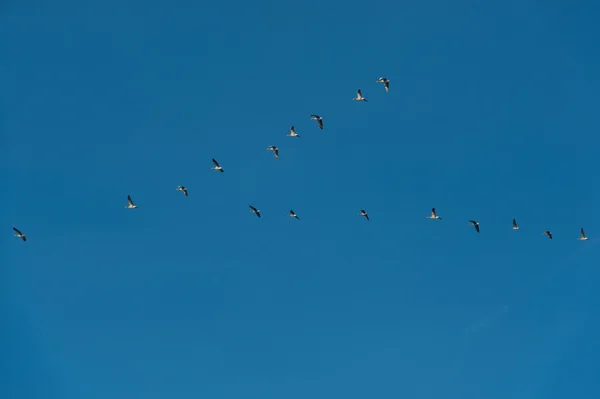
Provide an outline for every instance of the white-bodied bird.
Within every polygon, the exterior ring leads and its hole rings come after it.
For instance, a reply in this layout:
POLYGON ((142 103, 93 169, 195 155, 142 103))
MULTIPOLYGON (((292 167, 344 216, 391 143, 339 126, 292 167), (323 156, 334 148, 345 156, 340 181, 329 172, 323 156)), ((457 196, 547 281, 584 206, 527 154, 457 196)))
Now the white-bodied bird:
POLYGON ((359 215, 365 217, 368 222, 369 218, 368 213, 364 210, 360 210, 359 215))
POLYGON ((137 207, 132 200, 131 196, 129 194, 128 197, 128 205, 124 208, 132 209, 137 208, 137 207))
POLYGON ((513 222, 512 227, 513 230, 519 230, 520 227, 518 225, 515 218, 513 218, 513 222))
POLYGON ((389 83, 390 81, 384 77, 380 77, 376 82, 385 84, 384 85, 384 89, 385 87, 386 92, 389 92, 389 83))
POLYGON ((441 220, 441 217, 437 215, 436 210, 435 208, 432 208, 430 216, 427 216, 427 218, 432 219, 436 219, 441 220))
POLYGON ((253 206, 252 205, 248 206, 251 208, 250 212, 256 214, 256 216, 260 218, 261 217, 260 212, 260 210, 259 210, 253 206))
POLYGON ((24 234, 18 229, 14 227, 13 226, 13 230, 17 233, 13 236, 21 238, 24 241, 26 241, 26 235, 24 234))
POLYGON ((266 148, 268 149, 267 150, 273 151, 274 154, 277 159, 279 158, 279 149, 275 146, 270 146, 266 148))
POLYGON ((218 170, 220 172, 224 172, 224 170, 214 158, 213 157, 212 161, 214 165, 211 169, 214 170, 218 170))
POLYGON ((311 114, 311 120, 316 120, 318 124, 319 128, 323 130, 323 118, 321 116, 313 114, 311 114))
POLYGON ((363 101, 367 102, 369 101, 365 98, 363 96, 360 89, 358 89, 357 92, 357 97, 352 99, 358 101, 363 101))
POLYGON ((290 127, 290 131, 287 135, 287 136, 294 137, 299 137, 301 136, 297 134, 293 125, 290 127))
POLYGON ((178 191, 182 191, 186 197, 188 196, 188 192, 186 187, 179 185, 181 186, 178 186, 176 190, 178 191))

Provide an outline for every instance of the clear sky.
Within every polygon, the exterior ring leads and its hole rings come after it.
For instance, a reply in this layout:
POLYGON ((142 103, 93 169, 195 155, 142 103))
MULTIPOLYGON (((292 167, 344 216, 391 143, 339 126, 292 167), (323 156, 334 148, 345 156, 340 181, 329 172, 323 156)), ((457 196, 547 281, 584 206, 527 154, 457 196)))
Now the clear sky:
POLYGON ((429 1, 267 1, 9 0, 0 2, 0 70, 1 208, 0 397, 8 399, 198 399, 402 398, 421 399, 598 399, 600 239, 598 167, 600 78, 598 2, 557 0, 429 1), (12 225, 27 233, 27 243, 12 236, 12 225), (389 94, 376 81, 381 75, 391 79, 389 94), (324 116, 323 132, 309 116, 314 113, 324 116), (210 170, 214 156, 225 169, 225 174, 210 170), (351 101, 359 87, 369 102, 351 101), (443 220, 425 219, 434 206, 443 220), (481 222, 480 235, 468 224, 470 218, 481 222), (140 208, 125 209, 129 193, 140 208), (189 188, 189 198, 175 190, 179 184, 189 188), (285 137, 292 124, 301 138, 285 137), (260 220, 249 212, 249 204, 261 210, 260 220), (583 226, 591 240, 576 240, 583 226), (370 222, 357 215, 360 208, 369 211, 370 222), (512 218, 516 217, 522 230, 511 231, 512 218), (279 146, 279 160, 265 148, 279 146), (546 229, 553 231, 553 242, 541 234, 546 229), (286 216, 294 208, 300 221, 286 216))

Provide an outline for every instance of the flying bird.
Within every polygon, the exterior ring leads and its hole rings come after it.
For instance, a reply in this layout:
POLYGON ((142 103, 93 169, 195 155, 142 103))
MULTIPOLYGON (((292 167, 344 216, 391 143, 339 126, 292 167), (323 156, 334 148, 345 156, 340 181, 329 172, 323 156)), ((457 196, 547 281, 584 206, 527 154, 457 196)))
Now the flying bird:
POLYGON ((299 218, 292 209, 291 211, 290 209, 289 216, 295 218, 299 220, 299 218))
POLYGON ((259 218, 261 217, 260 212, 260 210, 256 209, 254 206, 250 205, 249 207, 251 208, 250 212, 253 213, 255 213, 259 218))
POLYGON ((369 101, 365 98, 363 96, 360 89, 358 89, 357 92, 357 97, 352 99, 358 101, 363 101, 367 102, 369 101))
POLYGON ((319 128, 323 130, 323 118, 321 116, 313 114, 311 114, 311 120, 316 120, 318 124, 319 128))
POLYGON ((125 208, 133 209, 138 207, 134 204, 130 195, 128 195, 128 204, 125 208))
POLYGON ((579 236, 578 240, 583 241, 588 240, 588 237, 586 236, 583 228, 581 228, 580 231, 580 238, 579 236))
POLYGON ((384 85, 384 89, 385 87, 386 92, 389 92, 389 80, 383 77, 380 77, 376 82, 385 84, 384 85))
POLYGON ((217 170, 221 172, 224 172, 224 170, 214 158, 213 157, 212 161, 214 165, 211 169, 213 170, 217 170))
POLYGON ((267 150, 269 150, 273 151, 274 154, 277 159, 279 158, 279 149, 275 146, 271 146, 267 147, 267 150))
POLYGON ((519 227, 517 223, 515 218, 513 218, 512 227, 513 230, 519 230, 519 227))
POLYGON ((436 214, 436 210, 437 209, 433 208, 432 207, 431 214, 430 216, 427 216, 427 218, 432 219, 438 219, 440 220, 443 219, 436 214))
POLYGON ((472 220, 469 221, 470 223, 475 229, 479 234, 480 231, 479 222, 472 220))
POLYGON ((286 135, 288 136, 295 137, 299 137, 301 136, 297 134, 293 125, 290 128, 290 132, 286 135))
POLYGON ((187 187, 186 189, 185 187, 180 185, 181 186, 178 186, 176 190, 178 191, 182 191, 187 198, 188 195, 187 187))
POLYGON ((368 213, 364 210, 360 210, 359 215, 365 217, 367 221, 368 219, 369 221, 369 218, 368 213))
POLYGON ((16 234, 13 236, 21 238, 24 241, 28 240, 27 239, 25 234, 24 234, 18 229, 14 227, 13 226, 13 230, 18 234, 16 234))
POLYGON ((543 235, 547 235, 550 240, 552 240, 552 235, 551 231, 547 230, 543 232, 543 235))

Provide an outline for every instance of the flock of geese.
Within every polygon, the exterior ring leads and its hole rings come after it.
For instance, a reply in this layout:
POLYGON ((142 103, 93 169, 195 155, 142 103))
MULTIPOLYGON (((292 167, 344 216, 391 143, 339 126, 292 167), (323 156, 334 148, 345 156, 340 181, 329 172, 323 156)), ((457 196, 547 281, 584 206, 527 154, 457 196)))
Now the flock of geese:
MULTIPOLYGON (((315 120, 319 128, 324 130, 323 117, 315 114, 310 114, 311 120, 315 120)), ((384 77, 381 77, 375 82, 382 83, 387 94, 388 93, 390 80, 384 77)), ((211 169, 223 173, 224 169, 214 157, 212 160, 213 166, 211 169)), ((443 219, 437 213, 435 208, 431 208, 431 215, 426 217, 429 219, 439 220, 443 219)), ((22 233, 18 228, 14 227, 15 237, 21 238, 23 241, 27 241, 26 234, 22 233)), ((356 97, 352 99, 358 101, 369 102, 363 95, 359 88, 356 93, 356 97)), ((138 208, 133 201, 130 195, 127 196, 128 204, 125 208, 130 209, 138 208)), ((481 232, 479 221, 469 220, 470 225, 473 226, 477 233, 481 232)), ((270 151, 273 151, 275 158, 279 159, 279 149, 273 145, 266 148, 270 151)), ((250 212, 261 218, 260 210, 250 204, 250 212)), ((294 137, 301 137, 296 132, 293 124, 287 136, 294 137)), ((186 187, 180 185, 175 190, 180 191, 188 198, 188 191, 186 187)), ((582 227, 578 240, 583 241, 589 240, 582 227)), ((368 213, 362 208, 358 214, 368 221, 369 217, 368 213)), ((551 241, 553 238, 551 230, 545 230, 542 234, 547 236, 551 241)), ((513 231, 521 229, 513 217, 512 226, 513 231)), ((290 210, 288 215, 293 218, 300 219, 294 211, 290 210)))

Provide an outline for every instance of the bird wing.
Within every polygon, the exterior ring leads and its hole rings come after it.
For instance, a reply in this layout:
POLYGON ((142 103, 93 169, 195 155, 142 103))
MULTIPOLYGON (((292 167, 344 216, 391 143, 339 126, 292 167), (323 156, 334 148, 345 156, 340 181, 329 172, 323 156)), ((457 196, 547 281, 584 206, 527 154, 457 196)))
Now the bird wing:
POLYGON ((320 129, 323 129, 323 123, 322 118, 320 118, 316 121, 318 121, 318 126, 319 124, 320 129))
POLYGON ((27 241, 27 239, 23 234, 21 237, 23 241, 27 241))
POLYGON ((358 88, 357 93, 358 98, 362 98, 362 94, 360 88, 359 90, 358 88))
POLYGON ((183 190, 182 190, 185 196, 187 197, 188 196, 188 192, 187 189, 183 188, 183 190))
POLYGON ((436 217, 436 212, 435 208, 432 208, 431 213, 433 217, 436 217))
POLYGON ((129 194, 128 196, 128 202, 130 205, 134 205, 134 204, 131 197, 130 196, 129 194))
POLYGON ((274 153, 276 158, 280 157, 279 156, 279 151, 278 149, 274 149, 274 153))
POLYGON ((580 232, 581 237, 585 237, 584 229, 582 228, 581 227, 580 232))
POLYGON ((477 225, 476 223, 475 228, 478 233, 480 232, 480 228, 478 224, 477 225))
POLYGON ((251 208, 253 212, 257 212, 257 209, 251 205, 249 207, 251 208))
POLYGON ((548 236, 551 241, 552 239, 552 233, 550 232, 548 232, 548 236))
POLYGON ((259 211, 254 212, 256 213, 257 217, 259 217, 260 219, 261 216, 259 211))
POLYGON ((384 84, 384 86, 386 90, 386 92, 389 91, 389 81, 385 81, 384 84))
POLYGON ((515 218, 513 218, 513 227, 517 227, 517 223, 515 218))
POLYGON ((292 125, 290 129, 290 133, 291 132, 295 133, 295 129, 293 125, 292 125))
POLYGON ((213 164, 217 167, 219 167, 219 163, 213 158, 212 160, 213 164))
POLYGON ((22 235, 22 232, 18 229, 14 227, 13 226, 13 230, 19 235, 22 235))

